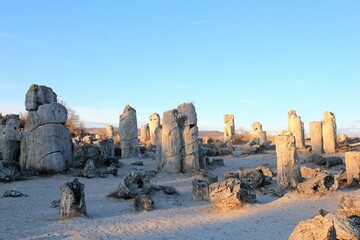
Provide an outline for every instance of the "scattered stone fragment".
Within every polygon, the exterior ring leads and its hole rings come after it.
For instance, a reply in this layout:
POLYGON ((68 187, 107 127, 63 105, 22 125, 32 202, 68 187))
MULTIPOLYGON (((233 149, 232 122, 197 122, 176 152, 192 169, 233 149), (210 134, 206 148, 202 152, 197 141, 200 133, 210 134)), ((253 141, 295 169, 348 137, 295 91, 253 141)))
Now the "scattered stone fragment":
POLYGON ((200 179, 194 179, 192 182, 192 200, 197 201, 209 201, 209 185, 208 181, 200 179))
POLYGON ((24 194, 16 190, 12 190, 14 189, 10 190, 5 190, 4 194, 3 192, 3 197, 26 197, 29 195, 25 194, 24 194))
POLYGON ((134 208, 137 212, 138 211, 144 210, 149 211, 153 210, 154 206, 154 202, 150 196, 146 194, 140 194, 142 195, 137 195, 134 199, 134 208))
POLYGON ((85 193, 84 191, 85 185, 79 182, 77 178, 76 177, 73 181, 69 182, 67 182, 60 187, 61 193, 59 218, 61 219, 72 218, 78 216, 87 216, 87 213, 85 199, 85 193))

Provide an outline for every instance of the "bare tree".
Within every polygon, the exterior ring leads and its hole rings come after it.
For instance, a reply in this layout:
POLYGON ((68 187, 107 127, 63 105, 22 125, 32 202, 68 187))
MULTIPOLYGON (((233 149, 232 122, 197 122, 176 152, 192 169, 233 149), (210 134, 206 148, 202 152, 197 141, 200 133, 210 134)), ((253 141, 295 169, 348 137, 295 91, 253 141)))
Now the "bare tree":
POLYGON ((84 128, 82 121, 80 119, 79 115, 64 101, 60 100, 60 102, 59 103, 65 106, 67 110, 68 114, 68 118, 66 123, 66 127, 70 130, 71 136, 74 137, 80 135, 84 128))

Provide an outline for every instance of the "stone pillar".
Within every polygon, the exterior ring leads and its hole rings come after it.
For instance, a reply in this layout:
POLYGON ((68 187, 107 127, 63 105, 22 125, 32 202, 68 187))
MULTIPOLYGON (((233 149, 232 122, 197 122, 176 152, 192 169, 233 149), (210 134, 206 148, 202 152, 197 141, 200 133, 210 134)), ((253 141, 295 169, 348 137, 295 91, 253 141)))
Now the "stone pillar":
POLYGON ((149 118, 149 127, 150 141, 153 146, 156 146, 156 140, 155 131, 159 126, 160 128, 160 117, 158 113, 153 113, 149 118))
POLYGON ((304 128, 304 124, 301 120, 301 117, 297 115, 295 110, 290 110, 288 113, 288 131, 292 133, 295 138, 296 142, 296 148, 299 149, 305 149, 305 145, 304 128))
POLYGON ((360 152, 346 152, 345 154, 345 158, 346 176, 348 184, 350 184, 354 181, 358 183, 360 183, 360 152))
POLYGON ((224 117, 224 141, 225 143, 229 143, 232 142, 234 134, 235 134, 235 130, 234 115, 230 114, 225 114, 224 117))
POLYGON ((276 150, 277 160, 277 177, 278 185, 281 189, 292 187, 292 188, 296 187, 301 177, 298 158, 296 150, 295 138, 290 132, 284 131, 281 134, 275 137, 276 150))
POLYGON ((161 162, 157 166, 162 166, 160 171, 167 173, 181 173, 182 157, 181 152, 182 148, 181 135, 181 130, 178 124, 178 114, 179 116, 178 110, 174 109, 164 112, 163 115, 162 127, 161 162))
POLYGON ((55 173, 64 171, 71 166, 73 157, 71 135, 65 124, 67 120, 67 109, 61 104, 57 102, 57 96, 49 87, 33 84, 30 87, 26 94, 26 100, 25 105, 28 112, 27 117, 27 121, 25 127, 25 135, 21 143, 20 163, 22 170, 33 170, 44 173, 55 173))
POLYGON ((310 130, 310 134, 312 150, 312 153, 320 154, 323 153, 323 148, 322 129, 322 122, 320 121, 312 121, 314 122, 310 122, 309 126, 310 130))
POLYGON ((182 131, 182 163, 181 172, 186 173, 190 173, 195 170, 199 170, 200 169, 198 148, 199 150, 198 137, 197 116, 196 112, 195 107, 192 103, 183 103, 177 107, 178 112, 182 117, 183 123, 181 127, 182 131))
POLYGON ((170 110, 163 113, 163 123, 161 127, 156 128, 155 132, 156 134, 156 158, 157 168, 159 172, 172 173, 189 173, 193 171, 199 170, 200 166, 199 159, 198 132, 196 111, 194 105, 190 103, 184 103, 179 105, 177 109, 170 110))
POLYGON ((70 218, 82 215, 87 216, 86 206, 85 201, 84 184, 80 183, 76 177, 72 182, 67 182, 60 187, 61 193, 59 218, 62 219, 70 218))
POLYGON ((253 138, 258 145, 265 144, 267 140, 266 133, 266 131, 264 131, 263 132, 261 123, 257 122, 254 122, 252 125, 253 134, 253 138))
POLYGON ((146 124, 142 126, 140 130, 140 142, 142 143, 146 143, 150 140, 149 125, 150 124, 146 124))
POLYGON ((136 114, 136 110, 131 107, 132 106, 126 105, 123 112, 120 116, 119 127, 119 133, 121 150, 122 154, 122 158, 131 158, 138 157, 139 153, 138 134, 137 119, 136 114))
POLYGON ((0 127, 0 160, 13 160, 17 161, 19 160, 21 135, 19 131, 20 121, 19 115, 11 114, 7 115, 6 115, 4 119, 2 119, 0 127))
POLYGON ((322 125, 323 137, 323 148, 325 153, 328 154, 332 154, 336 152, 336 141, 337 133, 336 135, 337 129, 335 119, 335 115, 331 112, 325 112, 324 115, 324 120, 322 125))
POLYGON ((115 134, 114 133, 114 127, 111 125, 110 125, 105 128, 106 134, 106 138, 110 138, 113 139, 115 134))

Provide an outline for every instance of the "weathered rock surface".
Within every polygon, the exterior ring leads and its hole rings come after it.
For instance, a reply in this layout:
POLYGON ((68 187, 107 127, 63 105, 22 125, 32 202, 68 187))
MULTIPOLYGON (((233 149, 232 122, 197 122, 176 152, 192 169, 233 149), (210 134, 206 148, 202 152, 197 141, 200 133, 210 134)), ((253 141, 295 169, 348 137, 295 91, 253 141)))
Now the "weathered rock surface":
POLYGON ((288 131, 294 135, 296 142, 296 148, 299 149, 305 149, 304 127, 304 123, 301 121, 301 117, 297 115, 295 110, 290 110, 288 113, 288 131))
POLYGON ((46 104, 54 102, 57 102, 57 96, 56 94, 51 88, 41 85, 32 84, 26 94, 25 107, 27 111, 36 111, 40 105, 46 104))
POLYGON ((83 176, 88 178, 92 178, 96 177, 96 167, 93 160, 89 159, 86 163, 85 167, 83 171, 83 176))
POLYGON ((61 219, 72 218, 78 216, 87 216, 87 213, 85 199, 85 193, 84 191, 85 185, 81 183, 75 178, 72 182, 67 182, 60 187, 61 193, 59 218, 61 219))
POLYGON ((1 161, 0 162, 0 182, 7 182, 14 181, 18 179, 19 179, 20 175, 18 164, 16 161, 11 161, 3 160, 1 161))
POLYGON ((132 106, 126 105, 124 109, 122 114, 120 115, 119 128, 119 132, 120 142, 121 148, 122 158, 133 158, 138 157, 139 153, 138 134, 137 119, 136 114, 136 110, 131 107, 132 106))
POLYGON ((149 172, 139 171, 134 171, 124 177, 123 181, 119 184, 117 192, 117 197, 120 198, 127 199, 131 199, 138 195, 147 194, 150 192, 151 188, 150 180, 153 176, 153 174, 149 172))
POLYGON ((3 197, 28 197, 28 195, 26 194, 24 194, 16 190, 12 189, 10 190, 5 190, 4 194, 3 192, 3 197))
POLYGON ((312 153, 321 154, 323 151, 323 145, 322 126, 322 121, 313 121, 312 123, 311 121, 309 125, 310 131, 311 145, 312 149, 312 153))
POLYGON ((150 141, 153 146, 156 146, 157 141, 156 140, 156 134, 155 132, 158 127, 160 127, 160 117, 158 113, 153 113, 149 118, 149 127, 150 141))
POLYGON ((154 206, 154 202, 150 196, 146 194, 142 194, 137 196, 134 198, 134 209, 137 211, 145 210, 148 211, 153 210, 154 206))
POLYGON ((45 86, 40 86, 33 84, 27 92, 25 104, 28 111, 27 120, 25 128, 25 135, 21 143, 20 165, 22 170, 33 170, 42 173, 56 173, 64 171, 71 166, 73 158, 72 143, 69 130, 66 128, 65 123, 67 119, 67 111, 65 107, 57 102, 57 96, 52 90, 52 89, 45 86))
POLYGON ((355 183, 360 184, 360 152, 346 152, 345 155, 345 161, 346 173, 347 183, 350 184, 355 183))
POLYGON ((291 240, 303 240, 307 239, 320 240, 336 240, 336 233, 333 221, 326 218, 322 216, 315 216, 314 218, 307 220, 301 221, 295 228, 291 234, 288 239, 291 240))
POLYGON ((336 180, 333 175, 326 172, 319 172, 314 178, 310 178, 308 179, 304 182, 298 184, 297 188, 299 192, 306 195, 311 196, 315 194, 323 195, 329 192, 329 191, 333 191, 337 190, 338 186, 338 184, 336 180))
POLYGON ((340 197, 337 209, 337 214, 341 216, 350 217, 357 216, 355 217, 360 217, 360 196, 358 196, 344 195, 340 197))
POLYGON ((229 178, 221 182, 211 184, 209 187, 210 197, 210 202, 218 208, 223 209, 232 209, 240 207, 246 203, 254 203, 256 200, 256 194, 252 186, 246 182, 242 182, 238 179, 233 178, 229 178))
POLYGON ((229 143, 232 142, 233 138, 235 134, 235 128, 234 115, 230 114, 225 114, 224 117, 224 141, 225 143, 229 143))
POLYGON ((324 120, 322 125, 323 139, 323 148, 325 153, 328 154, 332 154, 336 152, 336 147, 337 129, 335 115, 331 112, 325 112, 324 115, 324 120))
POLYGON ((281 188, 287 188, 292 187, 292 188, 296 187, 299 182, 301 178, 301 174, 300 172, 298 156, 296 151, 295 138, 291 133, 284 131, 279 135, 275 137, 276 148, 277 160, 277 176, 278 186, 281 188))
POLYGON ((192 200, 197 201, 209 201, 209 182, 206 180, 198 179, 194 179, 192 182, 192 200))

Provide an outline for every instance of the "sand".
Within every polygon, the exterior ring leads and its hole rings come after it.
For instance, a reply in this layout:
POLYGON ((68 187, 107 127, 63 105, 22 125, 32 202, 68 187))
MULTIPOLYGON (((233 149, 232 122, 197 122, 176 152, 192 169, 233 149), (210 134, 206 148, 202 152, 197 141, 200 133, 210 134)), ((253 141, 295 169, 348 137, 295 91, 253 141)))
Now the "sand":
MULTIPOLYGON (((343 194, 360 195, 360 189, 339 190, 322 197, 316 196, 310 198, 294 192, 287 193, 284 197, 280 198, 270 195, 259 196, 256 204, 246 205, 238 210, 223 212, 216 209, 208 202, 195 202, 191 200, 191 181, 195 178, 188 174, 159 175, 152 179, 153 184, 174 186, 178 191, 179 195, 165 195, 161 192, 157 192, 152 195, 155 203, 154 211, 145 211, 135 212, 132 207, 133 200, 122 200, 105 197, 106 195, 116 189, 121 179, 128 173, 135 169, 150 170, 155 170, 155 161, 151 159, 142 159, 144 167, 129 165, 138 159, 123 159, 125 166, 119 170, 119 176, 115 177, 110 175, 106 178, 79 178, 80 182, 84 183, 88 217, 78 217, 66 220, 57 220, 59 210, 51 207, 51 202, 60 198, 60 185, 73 179, 74 172, 46 177, 34 177, 27 180, 8 183, 0 183, 0 194, 7 189, 16 189, 29 197, 9 198, 0 197, 0 239, 273 239, 287 239, 290 234, 299 222, 317 215, 318 208, 322 208, 332 212, 336 210, 339 196, 343 194)), ((276 169, 276 159, 275 152, 238 158, 224 157, 225 166, 210 171, 222 178, 222 174, 243 167, 252 167, 267 163, 276 169)), ((335 167, 333 171, 337 174, 341 169, 335 167)), ((306 157, 301 155, 302 160, 306 157)))

